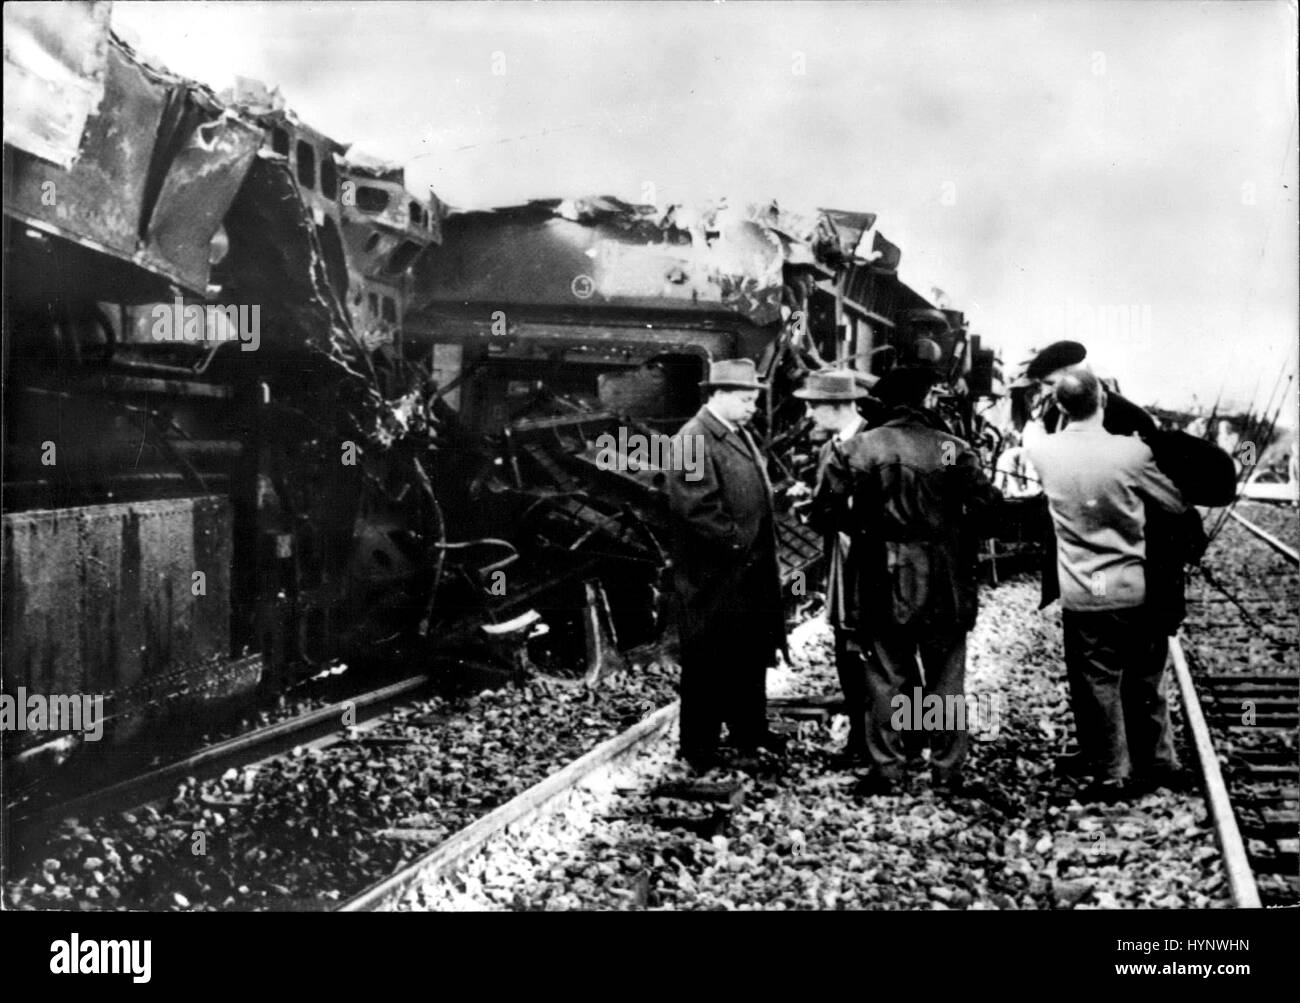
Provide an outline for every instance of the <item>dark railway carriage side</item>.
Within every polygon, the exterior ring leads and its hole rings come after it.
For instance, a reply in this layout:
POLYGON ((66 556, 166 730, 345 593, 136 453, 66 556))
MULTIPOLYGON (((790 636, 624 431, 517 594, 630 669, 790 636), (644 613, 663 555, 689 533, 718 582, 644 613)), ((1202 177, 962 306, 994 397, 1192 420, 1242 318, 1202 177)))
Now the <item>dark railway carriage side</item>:
MULTIPOLYGON (((257 665, 231 657, 232 482, 240 464, 236 390, 184 357, 184 346, 154 341, 146 323, 149 304, 203 303, 211 267, 226 245, 221 223, 256 155, 260 130, 225 107, 208 89, 145 64, 107 29, 106 5, 7 6, 6 77, 23 80, 22 99, 8 100, 4 157, 4 692, 8 695, 108 695, 111 736, 128 739, 169 699, 184 703, 239 691, 257 680, 257 665), (60 61, 70 72, 51 83, 34 53, 60 61), (65 122, 69 102, 89 92, 80 120, 65 122), (68 127, 50 137, 51 122, 68 127)), ((6 757, 49 738, 49 732, 16 731, 5 734, 6 757)))
MULTIPOLYGON (((438 236, 439 207, 404 190, 400 170, 375 181, 368 163, 350 174, 343 146, 309 128, 252 86, 224 100, 203 87, 145 63, 108 30, 106 5, 7 6, 6 29, 30 44, 6 50, 7 73, 28 81, 21 101, 8 102, 4 156, 4 693, 90 693, 108 696, 109 737, 119 743, 150 725, 181 722, 287 676, 293 666, 371 650, 425 606, 426 556, 407 539, 427 506, 392 502, 414 476, 386 449, 413 429, 389 427, 393 400, 423 385, 417 374, 393 368, 410 263, 438 236), (66 106, 84 90, 98 93, 80 123, 65 123, 66 106), (50 59, 61 60, 78 79, 41 77, 50 59), (349 442, 357 448, 354 466, 340 459, 349 442), (383 188, 381 207, 366 187, 383 188)), ((25 731, 5 734, 6 758, 55 736, 25 731)))

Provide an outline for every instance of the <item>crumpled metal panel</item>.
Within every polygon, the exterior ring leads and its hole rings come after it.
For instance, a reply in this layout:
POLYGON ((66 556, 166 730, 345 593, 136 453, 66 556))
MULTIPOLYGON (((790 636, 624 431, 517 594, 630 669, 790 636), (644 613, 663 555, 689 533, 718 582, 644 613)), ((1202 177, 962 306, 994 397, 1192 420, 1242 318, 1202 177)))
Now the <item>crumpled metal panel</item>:
MULTIPOLYGON (((193 122, 195 107, 178 139, 184 141, 168 168, 150 218, 146 240, 146 254, 159 270, 178 269, 186 285, 198 290, 200 281, 207 286, 211 243, 251 165, 261 139, 261 130, 226 110, 212 120, 193 122)), ((183 92, 187 102, 193 102, 194 92, 183 92)))
POLYGON ((231 301, 260 304, 263 327, 262 351, 297 351, 309 344, 328 352, 331 335, 342 344, 350 338, 350 322, 331 282, 318 228, 285 159, 263 151, 256 159, 225 220, 231 251, 213 275, 223 284, 223 297, 231 301))
POLYGON ((666 212, 602 196, 583 199, 543 200, 492 211, 453 214, 444 221, 444 244, 427 252, 415 268, 414 301, 420 308, 433 303, 490 304, 574 308, 607 307, 738 314, 758 327, 779 322, 786 265, 813 265, 833 255, 850 258, 875 222, 874 214, 826 210, 800 215, 771 204, 755 206, 670 207, 666 212))
POLYGON ((384 345, 392 344, 401 328, 406 300, 399 286, 385 284, 360 275, 354 275, 352 287, 360 295, 354 295, 349 303, 349 313, 358 340, 369 353, 384 345), (386 316, 383 305, 385 300, 392 303, 392 314, 386 316), (375 310, 372 299, 378 299, 379 309, 375 310))
POLYGON ((76 157, 87 118, 96 111, 103 96, 107 44, 111 3, 105 2, 12 2, 4 4, 4 143, 67 169, 76 157))
POLYGON ((4 212, 33 226, 127 262, 201 296, 207 288, 210 243, 256 153, 262 130, 227 111, 199 86, 145 66, 121 41, 110 35, 106 50, 104 96, 98 111, 87 120, 76 160, 65 170, 10 145, 5 148, 4 212))
POLYGON ((422 248, 441 239, 441 232, 431 206, 405 189, 399 174, 396 180, 370 177, 345 160, 341 165, 348 188, 347 197, 341 200, 344 235, 350 259, 356 269, 365 275, 392 280, 408 272, 422 248), (417 205, 416 218, 412 218, 411 203, 417 205), (380 198, 386 200, 382 209, 375 209, 380 198))
POLYGON ((3 689, 12 695, 20 685, 29 693, 113 695, 116 714, 129 709, 133 692, 149 692, 149 702, 162 702, 194 683, 182 677, 228 655, 230 642, 231 507, 222 495, 179 499, 29 512, 3 517, 3 689), (204 572, 203 595, 193 595, 195 571, 204 572))
POLYGON ((835 241, 841 254, 847 257, 858 255, 865 256, 864 252, 871 252, 871 248, 860 248, 864 235, 874 229, 877 214, 828 209, 823 209, 819 210, 826 223, 829 234, 835 241))

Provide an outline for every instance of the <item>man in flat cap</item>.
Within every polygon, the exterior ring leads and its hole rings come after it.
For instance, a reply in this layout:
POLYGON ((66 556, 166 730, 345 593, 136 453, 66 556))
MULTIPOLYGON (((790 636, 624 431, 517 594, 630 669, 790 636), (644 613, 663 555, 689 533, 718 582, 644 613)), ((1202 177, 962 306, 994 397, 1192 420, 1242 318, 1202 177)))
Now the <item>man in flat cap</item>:
POLYGON ((826 616, 833 630, 835 658, 850 726, 849 738, 841 755, 846 764, 867 762, 866 719, 867 691, 865 655, 857 633, 857 610, 844 585, 851 562, 851 541, 843 522, 840 502, 847 492, 834 479, 843 466, 830 461, 841 457, 845 445, 868 427, 857 403, 870 397, 860 382, 869 377, 846 370, 810 374, 802 387, 793 394, 804 401, 817 430, 830 436, 821 448, 809 521, 811 526, 823 535, 827 569, 826 616))
POLYGON ((745 427, 755 412, 761 385, 751 360, 714 361, 703 387, 709 399, 676 435, 684 440, 693 436, 697 461, 690 471, 670 471, 667 488, 674 529, 673 551, 676 587, 681 606, 680 754, 700 773, 717 764, 720 726, 727 723, 730 745, 750 759, 761 749, 777 750, 779 743, 766 729, 766 670, 786 647, 784 612, 776 545, 774 501, 764 458, 745 427))
POLYGON ((962 770, 968 744, 964 697, 966 634, 974 624, 977 608, 975 566, 979 533, 1001 498, 982 472, 977 455, 962 439, 934 428, 921 409, 932 386, 933 372, 923 367, 901 367, 885 375, 871 393, 893 412, 883 424, 851 438, 828 463, 827 492, 834 497, 836 517, 850 528, 852 562, 844 586, 858 614, 859 643, 876 657, 867 659, 868 718, 865 730, 870 770, 854 791, 857 796, 893 793, 901 780, 907 754, 904 733, 922 716, 899 711, 918 698, 951 709, 961 702, 961 721, 945 719, 929 732, 932 780, 936 787, 956 794, 964 789, 962 770), (918 650, 924 671, 922 687, 914 688, 918 650))

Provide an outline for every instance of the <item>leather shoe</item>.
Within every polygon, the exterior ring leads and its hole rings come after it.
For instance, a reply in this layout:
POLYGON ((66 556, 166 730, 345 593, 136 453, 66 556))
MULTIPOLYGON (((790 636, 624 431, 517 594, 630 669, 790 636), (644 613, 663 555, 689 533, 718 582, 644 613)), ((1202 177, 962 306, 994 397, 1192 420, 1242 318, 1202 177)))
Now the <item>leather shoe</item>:
POLYGON ((1077 798, 1081 804, 1097 803, 1112 805, 1127 800, 1133 793, 1125 780, 1101 779, 1093 782, 1082 787, 1077 794, 1077 798))
POLYGON ((891 796, 899 793, 900 787, 899 779, 873 772, 859 780, 851 792, 853 797, 858 798, 877 796, 891 796))
POLYGON ((757 748, 766 751, 775 755, 783 755, 786 751, 789 740, 787 736, 769 732, 757 742, 757 748))
POLYGON ((871 764, 866 746, 850 743, 837 753, 833 753, 829 759, 830 766, 834 769, 849 769, 860 768, 871 764))
POLYGON ((1135 793, 1146 794, 1163 788, 1172 792, 1194 791, 1200 781, 1195 773, 1180 766, 1160 766, 1134 774, 1130 781, 1130 787, 1135 793))
POLYGON ((932 788, 939 796, 961 798, 985 802, 1005 812, 1012 810, 1008 808, 1005 798, 997 794, 985 784, 977 780, 972 780, 960 775, 947 778, 932 777, 932 788))
POLYGON ((1055 770, 1058 775, 1070 777, 1082 777, 1091 776, 1094 772, 1092 764, 1080 753, 1072 753, 1057 757, 1055 761, 1055 770))
POLYGON ((679 756, 694 772, 701 775, 706 773, 720 765, 720 758, 716 753, 688 752, 681 752, 679 756))

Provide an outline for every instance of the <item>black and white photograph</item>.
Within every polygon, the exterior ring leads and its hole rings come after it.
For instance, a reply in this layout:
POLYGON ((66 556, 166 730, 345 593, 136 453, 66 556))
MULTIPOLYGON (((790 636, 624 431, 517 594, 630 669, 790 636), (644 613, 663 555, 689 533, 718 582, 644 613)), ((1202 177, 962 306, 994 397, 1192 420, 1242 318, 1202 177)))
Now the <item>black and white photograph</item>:
POLYGON ((856 931, 907 921, 917 941, 1019 921, 1027 954, 1087 922, 1091 940, 1070 958, 1110 985, 1151 974, 1204 980, 1225 993, 1267 967, 1242 918, 1300 911, 1300 238, 1297 227, 1297 6, 1290 0, 997 0, 993 2, 130 2, 7 2, 4 7, 2 899, 8 928, 57 931, 20 953, 32 971, 174 986, 152 926, 163 914, 218 913, 250 947, 306 923, 327 938, 365 921, 302 914, 397 912, 408 936, 439 913, 728 913, 854 913, 856 931))

